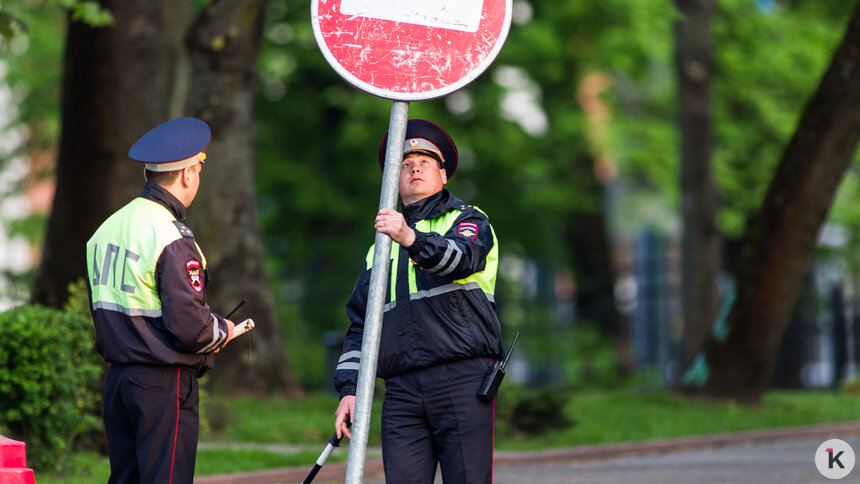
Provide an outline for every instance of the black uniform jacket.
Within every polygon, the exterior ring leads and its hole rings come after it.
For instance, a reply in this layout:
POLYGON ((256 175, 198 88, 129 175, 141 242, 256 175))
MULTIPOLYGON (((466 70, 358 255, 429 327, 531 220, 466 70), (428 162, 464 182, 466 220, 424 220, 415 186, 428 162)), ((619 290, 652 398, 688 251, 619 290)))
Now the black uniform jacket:
POLYGON ((208 272, 201 267, 203 287, 200 292, 194 290, 188 280, 186 262, 190 260, 200 260, 201 256, 190 230, 181 223, 185 219, 186 207, 163 187, 147 182, 139 196, 156 202, 167 208, 178 221, 173 223, 179 227, 183 236, 165 247, 157 261, 155 272, 157 291, 162 304, 162 317, 130 316, 118 311, 103 309, 91 310, 96 330, 96 350, 109 363, 180 366, 193 368, 199 377, 214 364, 213 352, 227 339, 227 327, 223 318, 212 312, 206 302, 207 289, 209 281, 208 272))
MULTIPOLYGON (((500 324, 492 294, 487 294, 475 284, 459 285, 451 284, 486 269, 487 256, 495 245, 492 230, 486 215, 444 190, 439 193, 404 207, 402 211, 407 223, 413 228, 417 221, 436 218, 454 210, 461 212, 446 234, 416 231, 416 240, 409 249, 400 248, 396 283, 396 300, 390 303, 390 283, 386 283, 387 291, 377 369, 377 376, 387 378, 406 372, 443 363, 480 357, 499 358, 503 355, 500 324), (446 264, 445 258, 450 256, 452 242, 462 256, 446 268, 444 277, 424 269, 446 264), (477 236, 473 238, 458 235, 458 226, 463 223, 477 225, 477 236), (408 264, 416 264, 417 293, 409 294, 408 264)), ((346 308, 351 324, 346 335, 342 353, 335 375, 335 387, 341 396, 355 394, 371 269, 365 264, 346 308)), ((497 271, 494 263, 488 270, 497 271)))

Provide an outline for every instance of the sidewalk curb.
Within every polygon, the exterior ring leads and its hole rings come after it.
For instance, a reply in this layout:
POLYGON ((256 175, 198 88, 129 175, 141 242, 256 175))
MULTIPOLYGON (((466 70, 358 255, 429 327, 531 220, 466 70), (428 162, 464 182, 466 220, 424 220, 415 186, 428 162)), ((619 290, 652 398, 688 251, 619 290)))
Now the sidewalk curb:
MULTIPOLYGON (((840 438, 851 435, 860 435, 860 422, 837 423, 785 428, 746 431, 698 436, 613 444, 586 445, 560 449, 530 452, 506 452, 498 451, 494 453, 494 465, 499 467, 525 465, 536 465, 554 462, 588 461, 665 452, 765 442, 798 438, 840 438)), ((211 476, 198 477, 193 481, 197 484, 277 484, 301 482, 314 463, 310 461, 307 466, 211 476)), ((342 481, 346 470, 346 462, 325 465, 316 477, 317 481, 342 481)), ((383 475, 382 461, 377 459, 365 462, 365 477, 379 477, 383 475)))

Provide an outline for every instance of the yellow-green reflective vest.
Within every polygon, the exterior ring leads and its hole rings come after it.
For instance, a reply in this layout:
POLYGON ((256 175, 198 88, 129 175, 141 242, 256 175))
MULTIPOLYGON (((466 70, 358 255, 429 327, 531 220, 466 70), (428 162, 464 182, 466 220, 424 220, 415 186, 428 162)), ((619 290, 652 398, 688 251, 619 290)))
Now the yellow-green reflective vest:
MULTIPOLYGON (((86 247, 88 276, 92 294, 91 299, 93 310, 98 309, 117 311, 130 316, 161 317, 161 302, 158 296, 155 273, 157 262, 165 247, 184 236, 172 213, 161 204, 144 198, 136 198, 131 202, 108 218, 89 240, 86 247)), ((198 246, 203 269, 207 268, 206 261, 198 246)))
MULTIPOLYGON (((495 233, 491 226, 493 245, 486 258, 484 270, 474 273, 466 278, 453 281, 454 285, 466 287, 448 287, 449 290, 480 288, 488 299, 493 303, 499 261, 498 250, 498 241, 495 233)), ((452 210, 440 216, 432 219, 419 220, 415 225, 415 229, 427 233, 432 232, 442 235, 446 234, 463 212, 459 210, 452 210)), ((396 297, 397 270, 400 254, 400 245, 392 241, 390 280, 390 294, 389 303, 394 302, 396 297)), ((411 297, 419 292, 416 279, 416 265, 409 263, 408 268, 409 293, 411 297)), ((375 245, 371 245, 366 257, 366 266, 369 271, 372 267, 375 245)), ((486 215, 483 211, 473 206, 472 208, 486 215)))

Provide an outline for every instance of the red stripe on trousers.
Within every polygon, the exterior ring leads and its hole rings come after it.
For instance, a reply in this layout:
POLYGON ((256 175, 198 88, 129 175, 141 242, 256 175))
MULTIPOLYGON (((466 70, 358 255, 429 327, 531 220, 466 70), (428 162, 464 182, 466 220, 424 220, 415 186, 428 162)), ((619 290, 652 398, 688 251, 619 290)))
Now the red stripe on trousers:
POLYGON ((181 369, 177 369, 177 412, 173 448, 171 462, 170 483, 172 484, 172 480, 174 471, 175 456, 176 446, 178 438, 178 432, 180 412, 180 398, 179 394, 180 390, 180 383, 181 369))

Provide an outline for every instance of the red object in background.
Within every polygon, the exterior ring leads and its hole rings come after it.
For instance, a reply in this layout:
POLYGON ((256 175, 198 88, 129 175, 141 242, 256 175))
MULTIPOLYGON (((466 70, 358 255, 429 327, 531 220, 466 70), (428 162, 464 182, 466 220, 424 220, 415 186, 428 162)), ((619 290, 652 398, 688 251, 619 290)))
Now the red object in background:
POLYGON ((35 479, 33 470, 26 467, 26 446, 24 442, 16 441, 0 435, 0 484, 35 484, 35 479))

